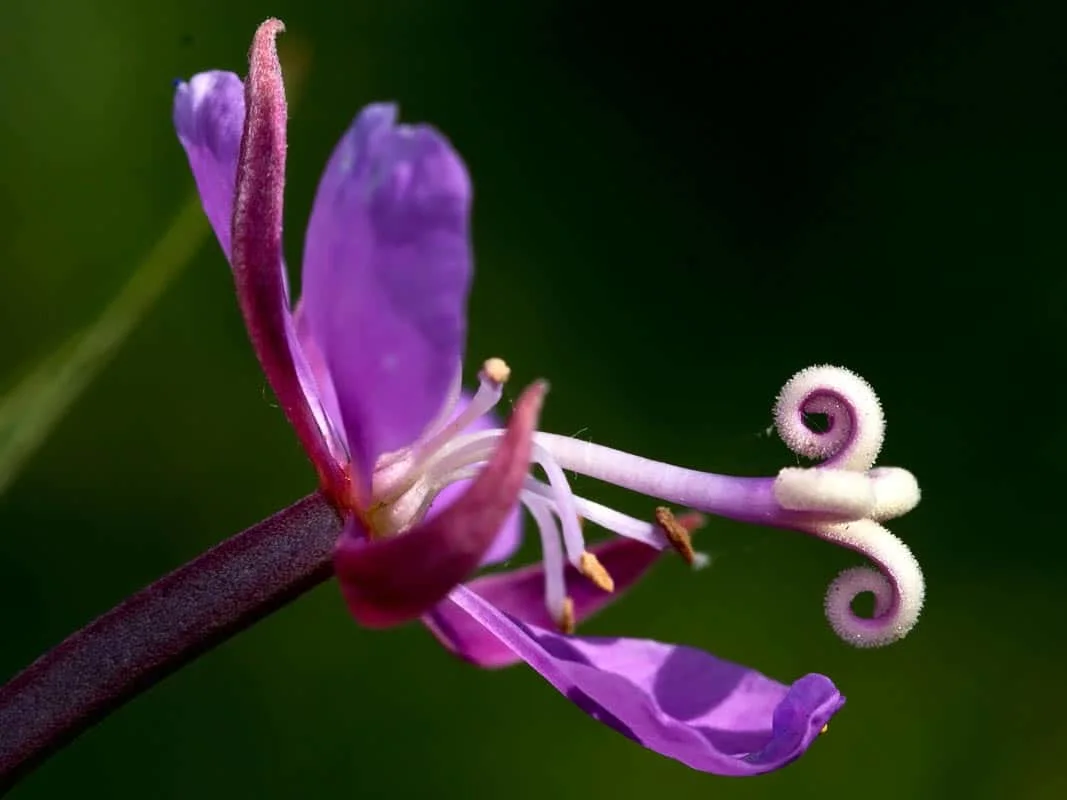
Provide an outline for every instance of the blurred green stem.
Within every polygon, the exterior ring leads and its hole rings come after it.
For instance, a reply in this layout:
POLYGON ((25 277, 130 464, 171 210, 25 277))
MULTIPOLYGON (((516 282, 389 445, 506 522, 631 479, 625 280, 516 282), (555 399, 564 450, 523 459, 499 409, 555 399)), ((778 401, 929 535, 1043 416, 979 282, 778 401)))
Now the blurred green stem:
POLYGON ((120 292, 91 326, 76 334, 28 375, 0 401, 0 495, 4 492, 27 460, 40 446, 54 427, 118 348, 122 342, 203 243, 209 230, 198 196, 194 194, 185 203, 162 237, 120 292))
MULTIPOLYGON (((210 231, 198 194, 194 192, 183 205, 165 232, 119 293, 90 327, 69 338, 0 399, 0 496, 6 490, 28 460, 43 443, 52 430, 118 349, 121 344, 205 241, 210 231)), ((282 61, 285 66, 291 107, 295 107, 310 60, 310 50, 300 38, 290 35, 282 48, 282 61)))
POLYGON ((189 662, 332 576, 332 550, 343 525, 336 511, 321 494, 315 493, 217 546, 126 600, 49 651, 0 689, 0 794, 87 728, 189 662))

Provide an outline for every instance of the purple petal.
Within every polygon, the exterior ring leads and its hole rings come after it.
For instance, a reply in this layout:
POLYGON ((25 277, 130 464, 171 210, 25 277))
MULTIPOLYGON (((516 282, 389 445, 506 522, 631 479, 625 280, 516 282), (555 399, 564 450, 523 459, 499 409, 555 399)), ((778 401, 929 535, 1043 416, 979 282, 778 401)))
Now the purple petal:
MULTIPOLYGON (((515 508, 501 528, 496 539, 483 558, 481 566, 496 564, 507 560, 513 556, 520 546, 522 539, 522 519, 520 510, 517 503, 515 508)), ((427 519, 432 518, 456 501, 467 489, 473 481, 462 481, 450 485, 441 491, 434 500, 427 514, 427 519)), ((501 424, 494 414, 487 414, 478 418, 464 431, 470 433, 500 428, 501 424)), ((465 390, 457 402, 453 418, 461 413, 471 401, 471 396, 465 390)))
POLYGON ((306 237, 302 301, 310 332, 318 344, 336 390, 350 453, 358 469, 369 474, 378 455, 410 445, 440 410, 461 360, 465 334, 466 302, 472 274, 469 232, 471 188, 464 164, 445 138, 430 127, 395 125, 395 106, 371 105, 363 111, 335 149, 318 189, 306 237))
POLYGON ((233 72, 211 71, 195 75, 190 81, 179 84, 174 98, 173 121, 180 141, 187 155, 205 212, 227 258, 231 256, 231 224, 237 165, 245 114, 244 88, 241 79, 233 72))
POLYGON ((465 494, 432 520, 427 520, 406 533, 383 539, 368 539, 358 517, 351 519, 340 539, 335 554, 335 570, 349 608, 358 622, 369 627, 386 627, 413 619, 429 610, 475 570, 514 507, 529 467, 532 436, 547 387, 542 383, 534 383, 517 400, 506 432, 491 458, 465 494))
POLYGON ((647 640, 570 637, 523 623, 500 611, 466 587, 457 587, 448 598, 503 641, 584 712, 643 746, 701 771, 728 776, 750 776, 778 769, 802 755, 845 701, 832 682, 822 675, 809 674, 787 687, 743 666, 724 661, 696 649, 647 640))
MULTIPOLYGON (((297 365, 302 384, 310 388, 308 393, 316 398, 321 412, 320 426, 333 454, 339 460, 346 463, 349 459, 342 421, 334 386, 320 349, 312 336, 300 302, 298 302, 293 313, 293 319, 295 339, 294 353, 301 353, 303 357, 303 368, 298 358, 297 365)), ((360 478, 367 479, 372 473, 368 473, 360 478)), ((369 486, 363 486, 364 491, 369 491, 369 486)))
MULTIPOLYGON (((250 54, 250 70, 245 86, 246 112, 239 154, 233 208, 231 261, 240 305, 252 343, 274 393, 319 472, 324 486, 339 503, 348 499, 348 477, 343 466, 331 453, 323 432, 328 428, 309 368, 298 345, 289 306, 288 289, 281 254, 281 240, 286 140, 286 108, 283 83, 274 40, 283 27, 277 20, 268 20, 257 30, 250 54)), ((220 214, 221 206, 208 213, 220 214)))
MULTIPOLYGON (((186 152, 204 209, 227 259, 232 262, 232 221, 238 163, 245 119, 245 87, 240 78, 232 72, 213 71, 197 74, 188 82, 179 84, 174 101, 173 118, 179 139, 186 152)), ((263 302, 267 309, 261 314, 283 329, 286 343, 272 342, 279 350, 270 360, 277 374, 267 376, 276 392, 286 392, 291 386, 294 369, 301 391, 283 405, 324 481, 343 486, 346 480, 339 464, 347 459, 334 431, 336 416, 329 420, 310 368, 306 363, 288 314, 288 287, 284 264, 279 254, 274 271, 263 280, 260 295, 250 302, 263 302), (309 414, 313 417, 318 436, 306 418, 309 414), (323 440, 329 444, 334 458, 326 452, 323 440), (282 300, 278 300, 277 284, 282 286, 282 300)), ((236 274, 239 292, 249 281, 236 274)), ((334 486, 334 494, 343 493, 334 486)))
MULTIPOLYGON (((568 594, 574 604, 575 622, 581 622, 618 599, 645 574, 662 552, 639 542, 619 538, 590 548, 615 580, 615 591, 611 593, 603 591, 568 564, 566 575, 568 594)), ((444 646, 463 659, 483 668, 498 668, 516 663, 522 658, 496 635, 452 602, 445 600, 425 616, 423 621, 444 646)), ((543 565, 538 563, 515 570, 483 576, 467 584, 467 588, 498 609, 524 622, 546 628, 553 628, 556 624, 545 607, 543 565)))

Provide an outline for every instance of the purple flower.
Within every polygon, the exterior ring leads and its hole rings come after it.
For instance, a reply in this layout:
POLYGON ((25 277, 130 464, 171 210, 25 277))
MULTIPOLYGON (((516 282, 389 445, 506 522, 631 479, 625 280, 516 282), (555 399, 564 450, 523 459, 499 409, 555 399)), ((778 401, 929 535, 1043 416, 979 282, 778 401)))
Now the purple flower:
POLYGON ((656 509, 655 522, 642 521, 573 494, 564 470, 573 470, 668 502, 732 518, 807 532, 870 556, 880 569, 852 568, 832 584, 826 603, 831 625, 844 639, 860 646, 885 644, 904 635, 917 620, 923 597, 923 577, 908 549, 878 522, 908 512, 919 500, 918 485, 905 469, 873 467, 885 427, 876 398, 864 381, 843 370, 823 366, 799 373, 782 391, 776 411, 779 433, 796 453, 823 461, 817 467, 784 469, 774 478, 741 478, 696 472, 535 429, 546 386, 538 382, 520 394, 505 430, 491 418, 510 371, 501 359, 485 360, 474 396, 459 391, 471 266, 469 221, 471 187, 464 163, 446 139, 429 125, 397 125, 395 106, 370 105, 361 112, 336 148, 321 180, 306 235, 301 300, 292 311, 280 242, 287 124, 284 89, 274 43, 282 24, 270 19, 255 34, 246 82, 229 72, 202 72, 178 87, 173 115, 207 214, 233 269, 241 309, 264 372, 320 477, 322 489, 347 520, 335 554, 336 573, 351 612, 362 625, 383 627, 419 617, 448 649, 477 666, 498 667, 524 660, 587 713, 641 744, 695 768, 724 775, 750 775, 776 769, 801 755, 845 701, 828 677, 808 675, 788 686, 690 648, 643 640, 578 638, 573 628, 638 581, 662 551, 673 549, 697 567, 705 560, 691 545, 700 515, 675 516, 666 506, 656 509), (479 567, 497 565, 514 555, 520 543, 519 504, 533 515, 544 560, 524 568, 472 577, 479 567), (589 549, 579 520, 585 519, 622 537, 589 549), (851 599, 862 590, 876 594, 875 616, 862 620, 850 610, 851 599), (808 414, 824 414, 829 427, 820 434, 806 422, 808 414), (547 484, 528 474, 531 462, 543 467, 547 484))

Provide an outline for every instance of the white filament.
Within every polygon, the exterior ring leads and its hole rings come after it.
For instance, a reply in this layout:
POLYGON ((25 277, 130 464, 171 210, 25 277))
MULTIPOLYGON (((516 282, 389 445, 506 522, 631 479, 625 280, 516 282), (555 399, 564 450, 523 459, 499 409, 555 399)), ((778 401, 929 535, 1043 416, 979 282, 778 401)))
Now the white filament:
POLYGON ((449 421, 456 416, 456 410, 462 394, 462 365, 458 363, 443 403, 435 418, 428 424, 418 439, 419 443, 432 437, 447 425, 449 421))
POLYGON ((488 359, 479 375, 479 388, 469 404, 457 415, 417 446, 420 461, 439 451, 441 447, 461 434, 473 423, 494 408, 501 398, 504 384, 510 372, 506 365, 501 359, 488 359))
POLYGON ((574 496, 564 471, 547 450, 535 442, 532 446, 532 459, 544 470, 552 490, 555 507, 559 516, 564 545, 569 562, 578 567, 585 549, 585 545, 574 496))
MULTIPOLYGON (((586 520, 618 535, 638 541, 657 549, 664 549, 671 545, 658 527, 648 522, 643 521, 582 497, 574 495, 574 505, 578 515, 586 520)), ((532 477, 527 477, 524 486, 526 492, 536 495, 553 504, 553 509, 558 511, 554 503, 555 493, 553 489, 532 477)))
MULTIPOLYGON (((563 470, 552 454, 534 439, 531 449, 532 462, 542 467, 548 479, 554 508, 559 516, 564 544, 568 560, 577 567, 585 550, 584 538, 579 522, 579 516, 573 492, 563 470)), ((493 430, 457 437, 443 447, 424 467, 436 483, 451 482, 455 480, 454 474, 464 470, 472 464, 486 460, 503 434, 503 430, 493 430)))
POLYGON ((393 503, 406 494, 427 472, 427 463, 447 445, 457 440, 469 426, 494 408, 502 397, 502 388, 511 372, 503 359, 491 358, 485 362, 479 376, 479 388, 472 399, 458 415, 455 411, 461 395, 461 373, 457 372, 441 410, 414 445, 379 457, 373 478, 373 494, 380 503, 393 503))
POLYGON ((550 506, 539 497, 528 492, 524 492, 520 494, 521 503, 528 509, 536 524, 540 535, 545 583, 545 600, 546 608, 551 617, 558 622, 563 621, 566 598, 566 592, 563 556, 560 543, 560 534, 550 506))
MULTIPOLYGON (((374 469, 375 496, 387 496, 395 494, 398 489, 397 483, 409 472, 413 469, 414 461, 413 455, 414 445, 379 455, 374 469)), ((430 439, 443 429, 455 415, 455 411, 462 393, 462 368, 458 365, 446 394, 445 399, 436 415, 426 427, 417 441, 422 442, 430 439)))

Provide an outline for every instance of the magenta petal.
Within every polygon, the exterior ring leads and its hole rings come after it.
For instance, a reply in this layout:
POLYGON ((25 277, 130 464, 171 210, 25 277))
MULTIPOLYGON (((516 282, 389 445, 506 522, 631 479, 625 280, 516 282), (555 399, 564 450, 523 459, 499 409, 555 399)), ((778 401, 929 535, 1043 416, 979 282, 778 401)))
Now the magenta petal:
POLYGON ((505 562, 515 554, 522 542, 522 515, 518 504, 516 504, 511 513, 499 530, 491 546, 485 553, 479 566, 485 566, 499 564, 505 562))
POLYGON ((526 390, 515 404, 509 424, 493 455, 465 494, 440 514, 404 533, 383 539, 367 539, 359 519, 352 519, 341 536, 335 554, 335 569, 343 593, 354 618, 367 627, 385 627, 411 620, 433 607, 475 570, 513 508, 529 468, 532 437, 547 386, 538 382, 526 390))
POLYGON ((227 258, 231 257, 231 225, 237 166, 245 114, 244 86, 240 78, 232 72, 212 71, 195 75, 190 81, 179 83, 174 97, 173 120, 180 141, 187 155, 205 212, 227 258))
POLYGON ((306 237, 302 305, 312 335, 318 344, 335 386, 352 461, 367 473, 379 455, 411 445, 441 408, 460 364, 465 336, 466 303, 472 275, 469 227, 471 188, 464 164, 445 138, 429 126, 397 125, 394 105, 372 105, 363 110, 336 148, 320 182, 306 237))
MULTIPOLYGON (((609 593, 597 587, 571 566, 567 566, 566 578, 569 596, 574 604, 575 621, 580 623, 619 598, 645 574, 662 552, 636 541, 625 539, 614 539, 591 549, 615 581, 615 592, 609 593)), ((519 662, 522 658, 492 631, 484 626, 454 603, 446 599, 425 616, 423 621, 444 646, 463 659, 483 668, 503 667, 519 662)), ((511 571, 483 576, 467 584, 467 588, 498 609, 524 622, 546 628, 554 628, 556 624, 545 607, 543 565, 539 563, 511 571)))
MULTIPOLYGON (((522 540, 522 515, 517 503, 516 506, 500 530, 492 545, 483 557, 481 566, 500 563, 512 557, 518 549, 522 540)), ((470 487, 471 481, 461 481, 450 485, 441 491, 434 500, 427 514, 427 520, 434 517, 458 499, 470 487)), ((499 421, 494 414, 486 414, 476 419, 464 432, 477 432, 501 427, 499 421)), ((472 397, 465 390, 457 402, 453 417, 457 416, 467 407, 472 397)))
POLYGON ((589 715, 645 747, 701 771, 728 776, 748 776, 776 770, 802 755, 845 701, 828 677, 811 673, 787 687, 751 669, 718 659, 697 649, 647 640, 569 637, 523 623, 497 609, 468 588, 458 586, 449 599, 507 644, 557 689, 589 715))
POLYGON ((247 114, 238 162, 233 222, 232 263, 239 302, 252 343, 273 391, 318 471, 327 490, 338 500, 348 495, 347 477, 341 464, 330 452, 323 430, 327 427, 310 370, 299 347, 289 306, 288 291, 281 255, 281 241, 286 139, 286 102, 274 38, 284 27, 276 20, 268 20, 257 30, 250 54, 250 69, 245 85, 247 114))

